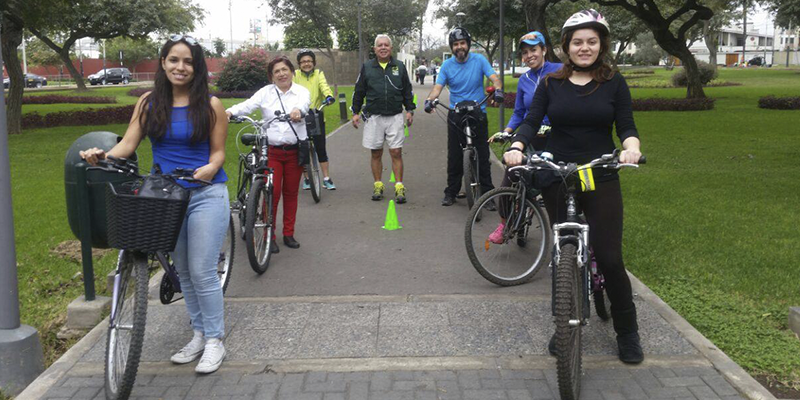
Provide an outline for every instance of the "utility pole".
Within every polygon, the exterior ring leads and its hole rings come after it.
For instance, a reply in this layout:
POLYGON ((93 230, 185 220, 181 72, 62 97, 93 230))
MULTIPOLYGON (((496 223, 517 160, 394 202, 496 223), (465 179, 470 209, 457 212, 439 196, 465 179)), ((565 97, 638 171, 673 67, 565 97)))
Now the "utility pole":
POLYGON ((26 74, 28 73, 27 67, 26 52, 26 41, 23 34, 22 47, 23 69, 23 73, 26 74))
POLYGON ((747 35, 747 21, 748 1, 744 0, 743 13, 744 18, 743 23, 743 38, 744 36, 743 44, 743 48, 742 61, 741 65, 744 65, 747 61, 746 55, 747 35))
POLYGON ((232 13, 232 0, 229 0, 229 16, 230 36, 230 42, 229 47, 230 45, 229 56, 231 56, 232 55, 234 50, 233 46, 233 42, 232 13))
POLYGON ((108 78, 106 68, 106 52, 105 39, 102 39, 103 53, 103 65, 104 79, 107 83, 108 78))
MULTIPOLYGON (((499 0, 499 49, 500 53, 499 58, 499 63, 500 71, 499 78, 501 82, 501 85, 504 85, 504 64, 505 60, 504 47, 504 0, 499 0)), ((504 103, 499 104, 499 131, 503 131, 505 126, 504 107, 504 103)))
MULTIPOLYGON (((5 97, 0 95, 0 386, 7 395, 17 395, 44 370, 43 355, 38 332, 35 328, 21 324, 19 303, 17 266, 15 250, 12 202, 5 97)), ((0 52, 0 66, 2 63, 2 52, 0 52)))
POLYGON ((788 31, 786 31, 787 41, 785 49, 786 51, 786 63, 785 65, 788 69, 789 65, 789 57, 791 48, 789 44, 788 43, 789 35, 792 31, 792 27, 790 22, 788 31))
POLYGON ((357 19, 358 41, 358 50, 359 64, 362 64, 364 62, 363 53, 362 35, 361 18, 361 7, 362 1, 358 0, 357 5, 357 19))

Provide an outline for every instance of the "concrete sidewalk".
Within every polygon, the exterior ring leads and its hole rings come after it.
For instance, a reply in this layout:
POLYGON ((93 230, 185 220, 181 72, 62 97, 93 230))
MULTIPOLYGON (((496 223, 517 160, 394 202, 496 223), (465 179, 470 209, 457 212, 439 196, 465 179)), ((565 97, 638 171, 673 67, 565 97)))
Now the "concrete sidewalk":
MULTIPOLYGON (((396 206, 403 230, 389 232, 382 229, 388 201, 370 202, 372 185, 368 151, 361 147, 361 133, 347 124, 328 139, 332 176, 339 190, 324 192, 322 202, 314 205, 309 192, 302 192, 295 237, 303 246, 296 251, 282 246, 266 273, 258 277, 249 267, 242 242, 238 242, 236 261, 226 299, 226 336, 227 360, 220 372, 207 376, 195 376, 192 365, 173 366, 168 358, 192 337, 182 301, 165 307, 157 302, 156 287, 152 290, 143 356, 132 399, 558 399, 554 359, 547 354, 546 343, 554 329, 550 312, 550 274, 541 272, 530 284, 503 289, 486 281, 474 270, 466 256, 463 239, 467 210, 464 200, 451 207, 439 206, 445 181, 446 125, 439 117, 418 112, 404 151, 409 203, 396 206)), ((581 399, 772 399, 769 393, 633 277, 642 339, 647 360, 636 367, 618 362, 612 325, 593 317, 584 332, 584 379, 581 399)), ((103 398, 103 365, 106 323, 100 324, 17 398, 74 399, 103 398)), ((420 101, 426 97, 429 86, 416 88, 420 101)), ((386 170, 387 198, 394 196, 386 170)), ((494 170, 495 184, 499 184, 500 169, 494 170)))

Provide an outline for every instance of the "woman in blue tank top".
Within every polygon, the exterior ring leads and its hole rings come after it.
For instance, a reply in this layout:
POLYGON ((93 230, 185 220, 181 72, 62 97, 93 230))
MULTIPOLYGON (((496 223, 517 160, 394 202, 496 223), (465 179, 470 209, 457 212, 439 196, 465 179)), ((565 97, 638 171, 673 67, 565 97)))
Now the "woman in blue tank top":
POLYGON ((192 192, 185 219, 175 249, 171 256, 179 275, 187 309, 194 332, 193 339, 170 359, 175 363, 182 364, 201 358, 195 370, 200 373, 211 373, 219 368, 225 356, 225 350, 221 340, 224 334, 223 297, 217 273, 218 251, 222 246, 229 222, 229 201, 226 183, 227 177, 223 169, 228 120, 222 103, 215 97, 209 95, 208 72, 202 48, 192 37, 174 34, 162 48, 153 91, 146 93, 138 100, 128 128, 121 142, 106 153, 96 147, 83 151, 80 155, 92 165, 109 155, 130 158, 146 135, 152 144, 154 164, 158 164, 163 172, 170 173, 177 168, 194 169, 194 178, 211 181, 212 185, 202 186, 180 182, 192 192))

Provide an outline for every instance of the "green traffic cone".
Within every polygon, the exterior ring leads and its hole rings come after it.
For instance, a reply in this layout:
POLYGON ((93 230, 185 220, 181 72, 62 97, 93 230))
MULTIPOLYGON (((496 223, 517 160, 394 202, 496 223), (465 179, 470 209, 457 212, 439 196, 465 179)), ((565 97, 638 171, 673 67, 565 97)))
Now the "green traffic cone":
POLYGON ((404 133, 405 137, 409 137, 410 136, 408 126, 404 124, 404 133))
POLYGON ((390 200, 385 220, 385 224, 382 228, 389 231, 397 230, 403 228, 401 227, 396 212, 394 200, 390 200))
POLYGON ((393 171, 392 170, 389 182, 391 183, 395 183, 396 181, 396 179, 393 171))

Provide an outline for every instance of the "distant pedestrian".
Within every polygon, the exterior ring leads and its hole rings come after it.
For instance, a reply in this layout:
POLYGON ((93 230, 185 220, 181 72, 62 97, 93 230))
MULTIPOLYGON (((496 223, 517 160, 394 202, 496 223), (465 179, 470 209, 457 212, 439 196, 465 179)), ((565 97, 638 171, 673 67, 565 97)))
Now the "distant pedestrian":
POLYGON ((422 64, 418 67, 417 71, 419 78, 419 84, 424 85, 426 74, 427 76, 427 67, 423 64, 422 64))

